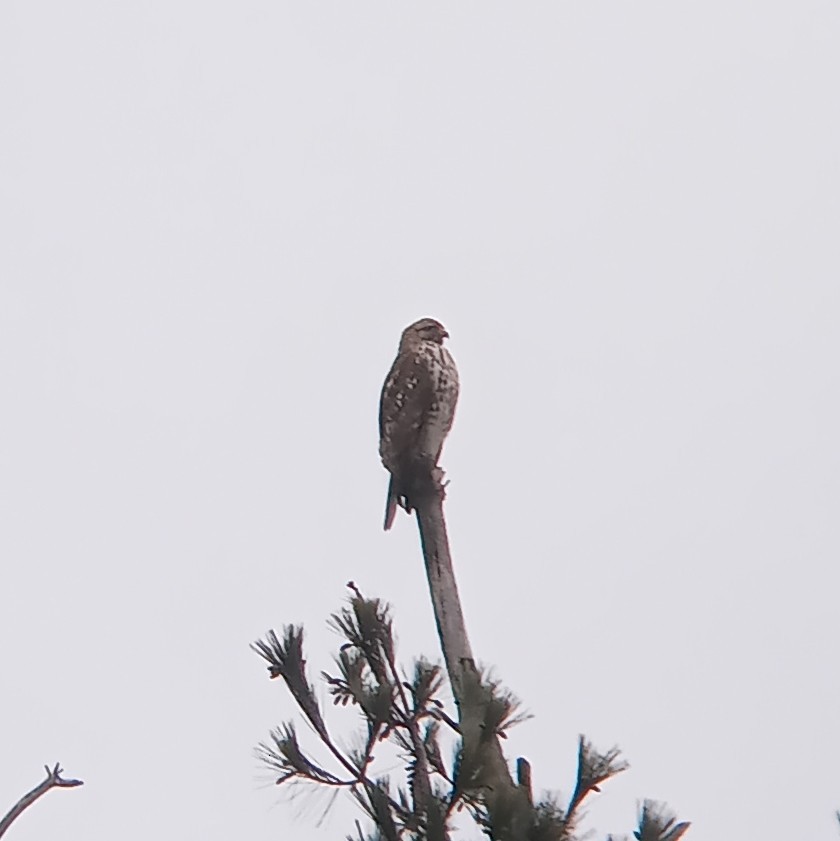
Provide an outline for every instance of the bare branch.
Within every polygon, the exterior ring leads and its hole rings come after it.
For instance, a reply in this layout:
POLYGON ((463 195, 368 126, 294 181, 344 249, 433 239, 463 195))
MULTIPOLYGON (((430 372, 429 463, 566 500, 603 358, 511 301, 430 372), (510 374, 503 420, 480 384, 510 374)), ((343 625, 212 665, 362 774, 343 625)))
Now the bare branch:
POLYGON ((526 791, 529 803, 533 804, 533 796, 531 774, 531 766, 527 759, 520 757, 517 760, 517 783, 526 791))
POLYGON ((0 837, 2 837, 17 817, 27 808, 32 805, 35 801, 52 788, 71 788, 83 785, 83 781, 75 779, 66 779, 61 777, 63 770, 57 762, 54 767, 44 766, 47 775, 45 780, 21 798, 0 821, 0 837))
POLYGON ((417 492, 416 499, 418 506, 416 512, 422 548, 438 631, 449 676, 456 702, 460 706, 463 698, 465 681, 477 672, 466 629, 451 557, 443 509, 444 490, 440 480, 443 473, 437 468, 438 473, 434 476, 429 476, 424 493, 417 492))
POLYGON ((494 841, 522 841, 533 822, 533 813, 526 791, 513 781, 500 745, 497 728, 504 718, 493 707, 494 693, 483 684, 475 663, 467 633, 452 562, 443 510, 444 490, 441 468, 435 467, 428 476, 418 480, 413 498, 436 622, 446 665, 459 714, 463 745, 456 788, 459 796, 476 787, 482 790, 489 814, 490 834, 494 841))

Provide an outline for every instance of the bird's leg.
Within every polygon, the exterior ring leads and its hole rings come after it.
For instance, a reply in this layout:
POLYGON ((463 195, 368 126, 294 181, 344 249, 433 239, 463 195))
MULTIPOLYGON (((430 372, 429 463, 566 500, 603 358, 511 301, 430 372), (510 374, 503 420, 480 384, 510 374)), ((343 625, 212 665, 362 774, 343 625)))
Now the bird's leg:
POLYGON ((416 505, 418 500, 425 498, 440 497, 443 492, 442 480, 443 472, 435 463, 434 458, 426 454, 414 457, 410 472, 410 489, 407 495, 407 505, 406 510, 411 511, 416 505))

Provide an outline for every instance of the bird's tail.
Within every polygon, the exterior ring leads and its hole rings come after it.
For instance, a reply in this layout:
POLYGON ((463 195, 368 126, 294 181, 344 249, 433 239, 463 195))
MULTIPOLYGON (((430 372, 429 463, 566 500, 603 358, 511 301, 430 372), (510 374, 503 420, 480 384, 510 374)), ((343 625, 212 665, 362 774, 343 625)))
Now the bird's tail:
POLYGON ((384 530, 389 530, 393 523, 396 513, 398 498, 396 489, 394 476, 390 475, 386 504, 386 508, 384 524, 384 530))

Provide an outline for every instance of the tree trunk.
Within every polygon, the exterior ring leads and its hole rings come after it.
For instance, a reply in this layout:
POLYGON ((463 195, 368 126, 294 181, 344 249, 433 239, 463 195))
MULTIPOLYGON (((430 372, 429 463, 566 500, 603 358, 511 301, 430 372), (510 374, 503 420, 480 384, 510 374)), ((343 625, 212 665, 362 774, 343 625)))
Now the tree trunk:
POLYGON ((497 841, 524 841, 534 819, 527 791, 514 783, 496 733, 488 733, 485 724, 487 706, 491 698, 489 690, 483 684, 473 656, 466 629, 451 557, 443 509, 444 488, 436 481, 434 489, 414 497, 421 542, 436 622, 447 670, 458 710, 463 744, 462 768, 472 767, 478 770, 462 785, 480 790, 487 808, 491 823, 491 837, 497 841))

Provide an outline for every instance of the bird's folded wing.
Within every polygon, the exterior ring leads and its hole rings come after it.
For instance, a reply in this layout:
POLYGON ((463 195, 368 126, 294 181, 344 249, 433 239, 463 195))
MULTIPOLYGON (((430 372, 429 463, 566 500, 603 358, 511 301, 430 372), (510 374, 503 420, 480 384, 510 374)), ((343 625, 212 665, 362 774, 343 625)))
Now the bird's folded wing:
POLYGON ((430 372, 423 357, 414 353, 397 356, 383 387, 380 403, 380 453, 384 461, 394 464, 406 456, 410 457, 416 448, 420 430, 427 416, 434 399, 434 389, 430 372))

